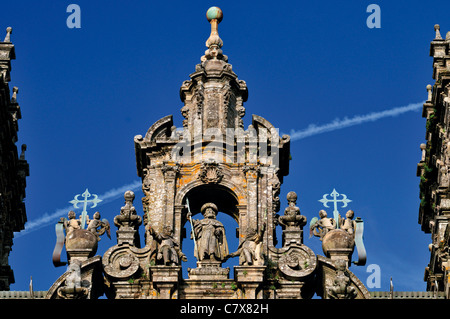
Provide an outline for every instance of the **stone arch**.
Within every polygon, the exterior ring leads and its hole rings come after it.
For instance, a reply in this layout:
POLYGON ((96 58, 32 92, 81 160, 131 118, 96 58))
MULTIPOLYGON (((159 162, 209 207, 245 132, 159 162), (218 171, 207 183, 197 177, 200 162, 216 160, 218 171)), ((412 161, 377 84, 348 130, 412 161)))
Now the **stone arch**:
MULTIPOLYGON (((212 202, 217 205, 219 213, 232 217, 227 220, 223 215, 218 217, 218 220, 225 224, 226 234, 228 244, 232 243, 230 249, 234 250, 240 240, 235 238, 235 228, 228 228, 233 219, 237 226, 241 225, 242 216, 246 216, 247 210, 247 206, 243 195, 233 184, 223 180, 219 183, 205 183, 197 179, 186 185, 178 191, 175 200, 175 228, 177 233, 180 234, 179 242, 182 249, 188 259, 188 263, 192 262, 194 248, 191 240, 184 241, 183 238, 190 238, 190 231, 191 227, 186 217, 188 211, 186 207, 186 199, 189 198, 189 204, 192 215, 198 215, 192 219, 202 219, 200 212, 201 206, 208 202, 212 202)), ((233 259, 229 261, 230 264, 239 262, 233 259)), ((186 269, 184 269, 183 275, 186 275, 186 269)), ((195 268, 195 263, 191 265, 195 268)))
POLYGON ((223 179, 220 183, 214 184, 210 183, 210 185, 199 180, 196 180, 186 185, 178 191, 175 200, 175 207, 185 207, 187 198, 189 198, 191 211, 193 215, 200 212, 200 206, 209 201, 215 203, 218 207, 220 212, 226 213, 235 219, 238 224, 241 215, 246 213, 247 206, 245 193, 237 186, 223 179), (198 195, 202 191, 203 198, 200 199, 198 195), (195 201, 190 199, 188 195, 194 196, 195 201))

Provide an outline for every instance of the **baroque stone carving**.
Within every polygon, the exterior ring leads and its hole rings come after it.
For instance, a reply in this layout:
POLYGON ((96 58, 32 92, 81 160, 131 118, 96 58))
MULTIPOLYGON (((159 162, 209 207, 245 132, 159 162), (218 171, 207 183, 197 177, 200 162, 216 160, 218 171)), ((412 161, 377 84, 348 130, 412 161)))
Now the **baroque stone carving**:
MULTIPOLYGON (((288 136, 280 137, 271 123, 260 116, 254 115, 247 131, 243 130, 244 103, 248 97, 246 83, 237 78, 221 49, 222 44, 217 32, 217 26, 222 17, 217 7, 206 14, 213 27, 206 54, 190 76, 191 80, 182 83, 180 97, 184 105, 181 111, 183 118, 183 142, 170 116, 164 117, 151 126, 144 138, 139 134, 135 138, 137 172, 142 181, 144 216, 140 217, 133 206, 134 192, 125 192, 125 204, 114 219, 117 229, 117 244, 109 249, 98 259, 95 282, 102 288, 94 296, 105 294, 109 298, 152 299, 191 298, 280 298, 309 298, 316 293, 327 294, 325 284, 330 285, 335 276, 334 260, 323 257, 330 266, 324 276, 324 263, 303 242, 303 228, 307 221, 297 206, 297 195, 291 191, 287 197, 288 203, 283 216, 276 215, 280 208, 279 197, 283 177, 289 174, 290 145, 288 136), (219 211, 234 218, 238 225, 239 244, 230 255, 224 225, 216 218, 219 211), (197 260, 196 268, 188 268, 188 279, 182 277, 182 261, 187 261, 181 247, 190 223, 194 247, 194 256, 197 260), (230 269, 222 266, 229 257, 239 257, 239 265, 234 266, 234 279, 229 278, 230 269), (281 248, 276 247, 276 225, 283 227, 283 244, 281 248), (138 227, 143 221, 145 225, 145 246, 141 249, 138 227), (219 142, 217 137, 230 131, 237 133, 227 137, 226 143, 219 142), (192 220, 191 207, 194 213, 202 212, 203 218, 192 220), (174 158, 182 153, 187 156, 182 161, 174 158), (214 146, 214 157, 211 151, 208 146, 214 146), (215 157, 217 148, 221 159, 215 157)), ((95 216, 86 234, 97 244, 95 233, 103 231, 99 216, 95 216)), ((340 231, 347 236, 356 229, 351 216, 347 216, 340 231)), ((79 222, 74 220, 72 233, 78 232, 79 222)), ((340 294, 340 290, 331 285, 330 293, 340 294)), ((56 287, 60 288, 63 278, 56 287)))
POLYGON ((119 246, 126 243, 130 245, 139 245, 139 235, 137 231, 142 222, 142 218, 137 213, 133 203, 135 197, 134 192, 130 191, 126 191, 124 195, 125 201, 125 205, 121 207, 120 214, 114 217, 114 223, 118 228, 116 233, 119 246))
POLYGON ((262 237, 266 227, 264 223, 258 233, 254 228, 250 227, 246 230, 246 234, 244 239, 239 245, 237 251, 228 256, 231 257, 240 256, 240 265, 247 265, 245 266, 257 265, 259 266, 264 264, 264 257, 262 253, 262 237))
POLYGON ((68 274, 65 281, 65 286, 58 288, 57 293, 58 296, 63 299, 86 299, 90 290, 86 287, 82 287, 81 272, 81 261, 75 260, 69 265, 68 270, 68 274))
POLYGON ((204 99, 204 90, 203 83, 200 81, 199 80, 195 89, 195 94, 197 110, 197 116, 200 117, 202 113, 203 109, 204 99))
POLYGON ((275 179, 277 180, 273 182, 272 186, 272 190, 273 196, 272 203, 274 212, 278 212, 280 209, 280 200, 279 196, 280 192, 281 184, 278 178, 275 179))
MULTIPOLYGON (((150 178, 150 176, 148 173, 148 169, 146 169, 145 177, 144 177, 142 185, 142 190, 144 194, 144 197, 142 197, 142 202, 144 213, 148 212, 151 196, 151 185, 153 184, 154 180, 150 178)), ((145 213, 144 218, 144 222, 146 223, 145 219, 147 215, 145 213)))
POLYGON ((203 162, 201 166, 200 171, 198 177, 202 182, 207 183, 211 183, 215 184, 220 183, 224 175, 222 171, 222 169, 218 163, 214 162, 203 162))
POLYGON ((164 226, 161 234, 158 234, 153 228, 149 227, 148 231, 151 236, 158 242, 158 247, 156 259, 157 263, 169 266, 179 265, 182 260, 187 261, 186 257, 182 252, 178 243, 173 236, 173 229, 169 226, 164 226))
POLYGON ((111 277, 117 279, 127 279, 134 275, 138 271, 139 267, 139 260, 134 254, 130 252, 126 246, 119 247, 114 246, 106 251, 102 259, 103 267, 106 274, 111 277))
POLYGON ((320 238, 321 241, 322 239, 327 232, 331 230, 336 229, 336 223, 334 219, 327 216, 327 212, 325 210, 321 210, 320 209, 319 214, 320 219, 314 218, 311 220, 310 227, 310 235, 313 235, 320 238))
POLYGON ((284 251, 278 261, 278 266, 281 272, 289 278, 302 278, 307 276, 313 273, 316 268, 317 264, 317 259, 315 255, 311 249, 306 246, 302 245, 300 246, 290 246, 288 250, 284 251))
POLYGON ((228 246, 225 233, 225 229, 222 223, 216 219, 218 209, 216 205, 212 203, 206 203, 201 208, 201 213, 205 217, 201 220, 192 220, 191 217, 189 212, 188 219, 191 219, 193 224, 194 233, 196 245, 194 254, 199 261, 207 260, 216 261, 223 261, 229 255, 228 246))
POLYGON ((171 165, 167 164, 167 162, 164 162, 161 166, 161 170, 163 173, 165 178, 169 178, 173 179, 176 177, 180 170, 180 168, 179 164, 171 165))
POLYGON ((344 230, 351 235, 354 235, 356 227, 356 222, 352 219, 354 218, 354 214, 353 210, 348 210, 346 214, 346 218, 344 218, 340 217, 340 219, 339 226, 340 224, 340 229, 344 230))
POLYGON ((114 223, 119 229, 122 227, 132 227, 139 226, 142 222, 142 218, 138 215, 134 206, 133 207, 133 202, 135 197, 134 192, 130 191, 126 191, 124 195, 125 200, 125 204, 120 211, 120 215, 117 215, 114 219, 114 223))
POLYGON ((99 242, 101 239, 100 235, 101 236, 106 233, 109 239, 110 238, 111 240, 110 231, 110 225, 108 221, 106 219, 100 220, 101 217, 99 212, 95 212, 91 221, 87 215, 87 223, 88 225, 87 230, 95 234, 99 242))
POLYGON ((341 259, 350 263, 350 259, 356 246, 358 253, 358 261, 353 262, 358 265, 364 265, 366 262, 366 252, 363 241, 363 220, 359 217, 354 220, 354 212, 351 210, 347 210, 345 218, 342 218, 339 213, 335 218, 328 218, 326 211, 322 210, 319 213, 320 220, 316 216, 311 220, 310 227, 310 234, 320 238, 322 242, 322 249, 327 256, 334 260, 341 259))
POLYGON ((336 275, 332 285, 326 287, 328 296, 331 299, 353 299, 357 296, 357 292, 355 287, 351 286, 351 282, 350 278, 348 274, 346 262, 342 260, 336 260, 335 264, 336 266, 336 275))
POLYGON ((297 194, 294 192, 290 192, 287 194, 288 206, 284 212, 284 216, 278 216, 278 223, 286 229, 290 230, 294 230, 302 228, 306 223, 306 217, 300 214, 300 210, 296 205, 297 198, 297 194))
POLYGON ((69 211, 68 216, 68 220, 66 220, 63 218, 60 220, 63 222, 63 226, 66 232, 66 236, 67 235, 76 229, 80 229, 81 227, 81 223, 80 219, 76 219, 76 213, 73 211, 69 211))

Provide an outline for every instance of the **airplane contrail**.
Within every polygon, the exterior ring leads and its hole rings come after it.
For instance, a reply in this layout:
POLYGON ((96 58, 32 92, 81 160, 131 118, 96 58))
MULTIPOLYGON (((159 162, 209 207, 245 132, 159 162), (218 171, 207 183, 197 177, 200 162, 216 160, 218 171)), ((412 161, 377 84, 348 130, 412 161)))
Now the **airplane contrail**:
MULTIPOLYGON (((379 112, 374 112, 364 115, 358 115, 351 118, 337 119, 329 123, 321 125, 310 124, 307 128, 299 131, 291 130, 290 134, 292 142, 298 140, 308 137, 345 128, 348 127, 378 120, 384 118, 397 116, 407 112, 420 110, 425 102, 408 104, 407 106, 398 107, 379 112)), ((25 229, 19 233, 15 233, 15 238, 17 238, 55 222, 57 218, 67 215, 68 211, 74 208, 72 206, 67 206, 67 207, 55 210, 52 214, 45 214, 40 218, 30 221, 25 224, 25 229)), ((142 185, 140 181, 134 181, 132 183, 110 190, 99 196, 102 200, 97 206, 113 201, 123 195, 125 191, 130 190, 134 191, 141 187, 142 185)))
MULTIPOLYGON (((25 224, 25 229, 20 232, 14 234, 15 239, 53 223, 57 223, 60 217, 66 217, 68 212, 75 208, 72 206, 68 206, 64 208, 57 209, 51 214, 46 213, 41 217, 34 220, 30 221, 25 224)), ((140 188, 142 185, 141 181, 137 180, 133 182, 122 186, 117 188, 111 189, 98 197, 103 200, 96 206, 100 206, 115 200, 123 195, 128 190, 134 191, 140 188)))
POLYGON ((344 128, 369 122, 377 121, 377 120, 388 117, 393 117, 407 112, 420 110, 425 102, 416 103, 410 104, 406 106, 398 107, 378 112, 374 112, 364 115, 358 115, 351 118, 337 119, 329 123, 318 126, 314 124, 311 124, 305 129, 297 131, 293 130, 292 129, 290 133, 291 141, 299 140, 308 137, 344 128))

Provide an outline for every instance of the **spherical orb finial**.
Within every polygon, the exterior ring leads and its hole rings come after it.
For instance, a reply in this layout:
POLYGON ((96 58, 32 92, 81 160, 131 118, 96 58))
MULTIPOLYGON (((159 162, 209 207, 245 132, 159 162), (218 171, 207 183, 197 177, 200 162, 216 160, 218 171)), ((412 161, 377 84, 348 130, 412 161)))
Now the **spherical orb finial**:
POLYGON ((293 202, 297 201, 297 194, 295 192, 291 191, 287 194, 287 198, 288 202, 294 201, 293 202))
POLYGON ((212 7, 208 9, 206 13, 206 16, 209 22, 214 19, 216 19, 219 23, 221 22, 223 18, 223 14, 222 10, 218 7, 212 7))

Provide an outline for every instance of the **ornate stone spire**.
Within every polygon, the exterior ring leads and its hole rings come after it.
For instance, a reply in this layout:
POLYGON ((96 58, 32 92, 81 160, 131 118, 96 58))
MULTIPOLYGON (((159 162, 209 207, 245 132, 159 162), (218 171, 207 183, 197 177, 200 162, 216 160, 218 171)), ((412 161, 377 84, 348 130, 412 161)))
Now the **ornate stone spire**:
POLYGON ((184 118, 183 125, 185 131, 189 133, 191 137, 201 136, 207 139, 207 136, 212 134, 217 135, 213 130, 219 131, 224 135, 227 128, 237 129, 243 127, 243 123, 242 118, 245 113, 245 109, 242 104, 247 100, 248 94, 247 87, 245 81, 239 80, 236 74, 233 72, 231 64, 228 63, 228 58, 222 51, 223 42, 219 36, 218 27, 223 18, 223 14, 221 9, 217 7, 212 7, 207 10, 206 16, 211 25, 211 33, 206 42, 207 49, 204 56, 201 57, 201 63, 196 65, 195 72, 190 75, 190 80, 184 81, 180 89, 180 97, 185 106, 180 110, 184 118))
POLYGON ((224 57, 221 48, 223 46, 223 42, 219 36, 218 29, 218 24, 222 21, 223 17, 223 13, 221 9, 217 7, 212 7, 207 11, 206 16, 211 25, 211 33, 209 37, 206 42, 206 46, 208 49, 205 53, 205 59, 221 59, 224 57))
POLYGON ((11 42, 10 37, 10 36, 12 32, 12 28, 10 27, 9 26, 6 30, 7 32, 5 38, 3 42, 9 43, 11 42))
POLYGON ((435 39, 433 40, 442 40, 442 37, 440 33, 440 28, 439 24, 436 24, 434 27, 436 35, 435 34, 435 39))

